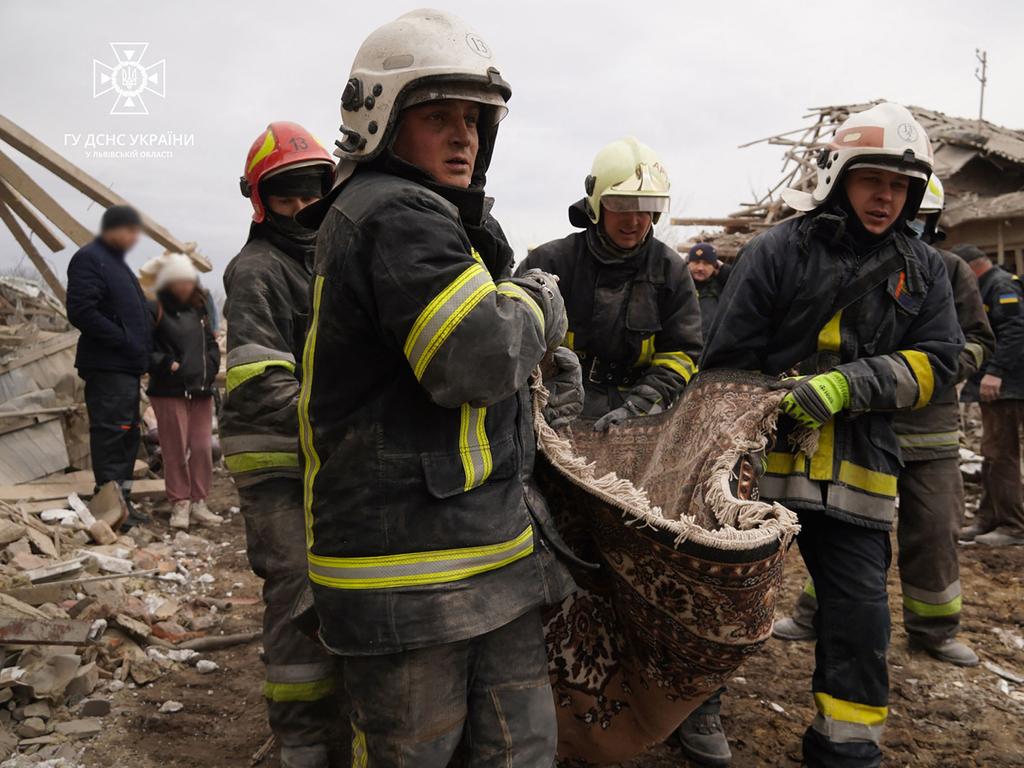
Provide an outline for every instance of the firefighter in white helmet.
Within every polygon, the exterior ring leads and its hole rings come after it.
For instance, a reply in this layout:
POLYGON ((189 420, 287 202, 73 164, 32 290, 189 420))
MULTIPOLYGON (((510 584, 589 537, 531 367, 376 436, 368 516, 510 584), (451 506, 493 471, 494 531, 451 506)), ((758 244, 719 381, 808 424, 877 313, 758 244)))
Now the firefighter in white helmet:
MULTIPOLYGON (((960 587, 957 538, 964 507, 964 488, 959 466, 960 418, 955 386, 935 394, 927 408, 896 413, 892 425, 899 441, 904 466, 898 477, 899 515, 898 519, 899 567, 903 598, 903 619, 910 646, 924 650, 937 659, 959 666, 976 666, 980 660, 968 646, 956 639, 960 628, 962 596, 960 587)), ((957 383, 974 375, 994 351, 995 343, 976 280, 968 265, 954 253, 939 249, 951 283, 958 321, 967 342, 958 359, 957 383)), ((937 226, 944 207, 943 185, 937 176, 931 175, 916 218, 908 223, 912 231, 925 242, 935 245, 943 238, 937 226)), ((792 617, 777 620, 772 634, 782 640, 811 640, 816 637, 813 620, 817 605, 812 585, 800 594, 792 617)))
POLYGON ((441 11, 413 11, 371 33, 358 51, 343 97, 339 171, 333 192, 300 219, 320 223, 299 406, 301 442, 305 456, 305 498, 310 577, 324 645, 344 657, 345 684, 352 701, 355 765, 444 768, 461 742, 470 766, 552 766, 557 734, 540 610, 572 591, 571 578, 552 553, 560 547, 544 502, 531 483, 535 447, 528 377, 544 356, 558 347, 565 335, 565 312, 554 278, 538 272, 512 279, 512 253, 484 195, 485 175, 511 92, 486 41, 462 20, 441 11))
POLYGON ((535 268, 557 275, 569 318, 566 346, 580 358, 586 394, 583 415, 595 419, 594 428, 603 431, 629 418, 658 412, 672 406, 696 371, 702 344, 699 306, 692 278, 679 255, 653 235, 654 224, 669 210, 669 178, 655 151, 631 136, 610 143, 599 151, 584 182, 586 197, 569 207, 569 222, 582 230, 534 249, 518 269, 518 275, 535 268))
POLYGON ((891 558, 890 539, 901 462, 899 442, 891 424, 891 412, 924 407, 954 384, 964 339, 956 318, 947 270, 937 251, 907 233, 906 223, 916 217, 931 171, 932 151, 925 131, 904 106, 882 102, 848 118, 818 155, 817 184, 813 192, 786 190, 784 200, 804 216, 790 218, 755 238, 745 249, 722 295, 726 310, 713 322, 702 366, 754 370, 781 375, 798 366, 803 376, 789 381, 791 389, 780 405, 784 414, 759 487, 761 497, 797 510, 801 526, 798 542, 817 595, 815 667, 812 683, 817 715, 804 737, 803 758, 810 768, 873 768, 881 764, 881 737, 888 710, 888 673, 885 659, 890 631, 885 575, 891 558), (808 456, 798 446, 809 446, 807 430, 817 433, 816 449, 808 456))

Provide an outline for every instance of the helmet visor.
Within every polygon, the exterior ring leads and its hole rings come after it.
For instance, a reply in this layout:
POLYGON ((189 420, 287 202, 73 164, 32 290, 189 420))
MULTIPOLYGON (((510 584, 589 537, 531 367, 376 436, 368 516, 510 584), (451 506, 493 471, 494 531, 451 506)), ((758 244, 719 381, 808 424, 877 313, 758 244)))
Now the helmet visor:
POLYGON ((654 213, 665 213, 669 210, 670 198, 666 196, 638 195, 605 195, 600 198, 601 206, 614 213, 647 212, 654 213))
POLYGON ((487 107, 493 108, 493 114, 492 123, 497 124, 507 115, 508 110, 506 102, 502 95, 494 89, 485 87, 479 84, 454 81, 433 81, 418 86, 405 97, 402 104, 403 109, 427 102, 456 99, 475 102, 487 107))

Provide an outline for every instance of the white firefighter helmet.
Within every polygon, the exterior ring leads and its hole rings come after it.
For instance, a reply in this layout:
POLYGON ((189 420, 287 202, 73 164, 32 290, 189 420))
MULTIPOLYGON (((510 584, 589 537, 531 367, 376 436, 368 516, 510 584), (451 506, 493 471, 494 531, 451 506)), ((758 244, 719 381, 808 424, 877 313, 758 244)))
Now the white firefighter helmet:
POLYGON ((933 173, 928 180, 922 200, 918 210, 919 215, 925 215, 939 213, 943 211, 945 202, 944 189, 943 185, 940 179, 933 173))
POLYGON ((590 175, 585 180, 587 214, 592 222, 598 223, 602 205, 613 211, 621 212, 634 211, 646 211, 652 213, 653 220, 656 224, 661 214, 669 210, 670 199, 669 195, 670 183, 666 172, 654 150, 630 136, 610 143, 600 150, 595 157, 590 175))
POLYGON ((419 9, 410 12, 378 28, 367 37, 357 53, 341 100, 342 134, 335 153, 348 168, 339 170, 340 178, 351 174, 352 164, 372 160, 391 144, 399 112, 406 107, 432 100, 455 98, 478 102, 488 107, 481 116, 477 171, 487 171, 498 122, 505 116, 512 89, 501 75, 492 49, 476 31, 457 16, 439 10, 419 9))
POLYGON ((812 211, 829 199, 845 172, 855 167, 875 167, 904 174, 914 179, 904 212, 909 219, 915 217, 927 180, 931 174, 933 159, 931 146, 926 132, 906 107, 890 102, 882 102, 866 110, 852 114, 837 128, 829 145, 822 149, 818 157, 817 184, 812 193, 789 188, 782 192, 782 199, 793 209, 799 211, 812 211))

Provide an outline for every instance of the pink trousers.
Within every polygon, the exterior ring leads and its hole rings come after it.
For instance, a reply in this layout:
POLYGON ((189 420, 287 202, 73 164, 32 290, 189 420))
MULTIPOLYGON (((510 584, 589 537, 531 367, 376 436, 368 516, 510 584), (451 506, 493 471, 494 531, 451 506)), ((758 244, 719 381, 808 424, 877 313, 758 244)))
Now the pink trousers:
POLYGON ((198 501, 207 499, 212 482, 212 431, 213 397, 186 398, 182 397, 149 397, 157 419, 167 496, 172 503, 183 500, 198 501))

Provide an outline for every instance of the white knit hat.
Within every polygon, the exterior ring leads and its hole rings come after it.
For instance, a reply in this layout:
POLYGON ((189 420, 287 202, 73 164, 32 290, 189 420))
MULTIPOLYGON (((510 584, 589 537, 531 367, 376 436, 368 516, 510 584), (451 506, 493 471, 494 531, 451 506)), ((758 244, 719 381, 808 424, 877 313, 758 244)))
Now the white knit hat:
POLYGON ((190 258, 184 254, 172 253, 161 257, 162 263, 159 268, 155 283, 155 288, 158 292, 172 282, 181 281, 198 282, 198 273, 190 258))

